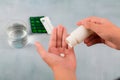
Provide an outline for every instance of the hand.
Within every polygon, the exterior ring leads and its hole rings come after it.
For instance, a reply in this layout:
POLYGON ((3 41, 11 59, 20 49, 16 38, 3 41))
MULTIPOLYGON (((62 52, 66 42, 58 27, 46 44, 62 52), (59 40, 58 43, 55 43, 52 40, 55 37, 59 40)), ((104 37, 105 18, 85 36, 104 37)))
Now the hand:
POLYGON ((35 44, 40 55, 46 63, 50 66, 54 73, 55 77, 56 80, 75 80, 76 63, 76 60, 73 48, 69 48, 65 41, 67 34, 66 29, 64 27, 60 26, 56 28, 54 28, 54 29, 51 36, 49 44, 49 48, 48 51, 45 50, 40 43, 36 42, 35 44), (60 55, 61 53, 65 55, 66 56, 62 57, 60 55))
POLYGON ((78 26, 83 25, 88 29, 92 30, 94 33, 86 39, 84 41, 85 44, 87 44, 87 46, 91 46, 98 43, 103 43, 109 46, 110 47, 114 48, 119 50, 120 48, 120 27, 119 29, 116 25, 112 24, 109 20, 103 18, 95 17, 90 17, 88 18, 87 18, 78 22, 77 24, 78 26))

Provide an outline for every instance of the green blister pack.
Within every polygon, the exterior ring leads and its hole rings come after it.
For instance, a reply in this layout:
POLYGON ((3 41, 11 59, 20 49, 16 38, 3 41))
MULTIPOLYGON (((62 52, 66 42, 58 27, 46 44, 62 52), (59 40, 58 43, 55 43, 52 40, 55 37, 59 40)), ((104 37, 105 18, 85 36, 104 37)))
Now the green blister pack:
POLYGON ((40 16, 38 17, 30 17, 30 21, 31 29, 32 33, 47 33, 47 32, 44 26, 41 22, 40 19, 43 18, 44 18, 44 16, 40 16))

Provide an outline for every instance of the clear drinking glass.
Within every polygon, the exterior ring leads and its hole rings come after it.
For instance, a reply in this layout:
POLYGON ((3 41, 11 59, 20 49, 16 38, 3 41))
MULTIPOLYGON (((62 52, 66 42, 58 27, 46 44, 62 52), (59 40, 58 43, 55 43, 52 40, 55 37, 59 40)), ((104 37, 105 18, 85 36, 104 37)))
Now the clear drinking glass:
POLYGON ((8 41, 9 45, 15 48, 22 48, 23 47, 28 43, 27 32, 26 24, 24 22, 20 21, 14 21, 8 24, 7 32, 8 36, 8 41))

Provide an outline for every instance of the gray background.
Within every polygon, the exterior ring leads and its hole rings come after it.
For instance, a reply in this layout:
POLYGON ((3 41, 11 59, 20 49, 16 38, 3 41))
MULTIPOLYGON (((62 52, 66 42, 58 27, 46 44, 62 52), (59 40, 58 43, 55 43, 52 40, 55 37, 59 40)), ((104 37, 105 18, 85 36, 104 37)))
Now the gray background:
MULTIPOLYGON (((25 21, 28 25, 28 31, 30 35, 29 25, 29 21, 28 18, 31 16, 43 16, 41 15, 49 16, 54 26, 56 26, 59 24, 63 24, 67 29, 69 33, 77 27, 76 22, 84 18, 91 16, 96 16, 108 18, 110 20, 115 24, 120 27, 120 0, 0 0, 0 52, 0 80, 53 80, 53 75, 51 70, 43 60, 39 56, 35 49, 34 45, 30 44, 27 46, 21 49, 16 49, 9 47, 8 42, 7 44, 6 26, 10 21, 15 20, 21 20, 25 21)), ((101 44, 95 45, 91 47, 88 47, 82 43, 82 44, 79 45, 75 47, 75 49, 77 60, 77 79, 80 80, 112 80, 118 77, 120 77, 120 51, 115 50, 101 44)), ((48 45, 49 37, 48 35, 33 34, 29 36, 29 40, 33 43, 36 40, 40 41, 45 47, 47 49, 48 45)))

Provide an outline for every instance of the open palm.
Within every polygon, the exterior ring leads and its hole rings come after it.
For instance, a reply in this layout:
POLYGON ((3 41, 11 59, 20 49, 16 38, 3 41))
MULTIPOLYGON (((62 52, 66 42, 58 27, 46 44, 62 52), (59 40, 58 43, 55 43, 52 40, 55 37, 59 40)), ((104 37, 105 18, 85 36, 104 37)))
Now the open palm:
POLYGON ((59 67, 68 69, 74 71, 76 70, 76 60, 74 52, 74 49, 73 48, 69 48, 65 41, 67 34, 66 29, 62 26, 61 25, 56 28, 54 28, 51 36, 49 44, 49 48, 48 51, 45 50, 39 42, 36 42, 35 44, 40 55, 43 59, 51 68, 52 69, 59 67), (64 56, 61 56, 61 54, 64 54, 64 56))

